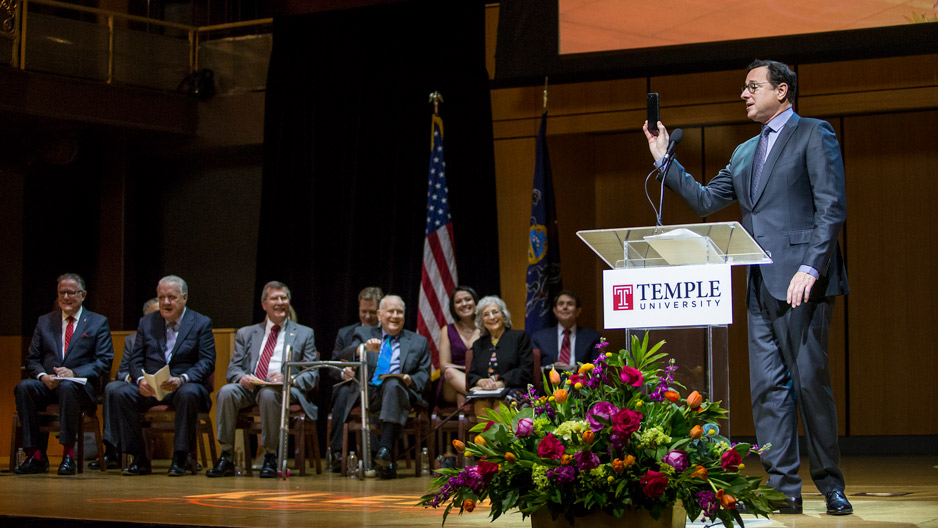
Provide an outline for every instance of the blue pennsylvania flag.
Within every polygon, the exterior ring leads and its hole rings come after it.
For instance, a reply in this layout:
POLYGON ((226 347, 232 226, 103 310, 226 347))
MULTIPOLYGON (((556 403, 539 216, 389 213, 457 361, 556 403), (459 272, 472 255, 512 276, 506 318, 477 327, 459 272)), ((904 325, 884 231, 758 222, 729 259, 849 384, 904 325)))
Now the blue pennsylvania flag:
POLYGON ((528 263, 526 283, 526 304, 525 331, 530 335, 553 324, 553 315, 551 309, 551 301, 562 289, 562 285, 557 222, 553 192, 552 177, 549 157, 546 140, 547 114, 545 109, 541 122, 536 144, 536 155, 531 214, 528 238, 528 263))

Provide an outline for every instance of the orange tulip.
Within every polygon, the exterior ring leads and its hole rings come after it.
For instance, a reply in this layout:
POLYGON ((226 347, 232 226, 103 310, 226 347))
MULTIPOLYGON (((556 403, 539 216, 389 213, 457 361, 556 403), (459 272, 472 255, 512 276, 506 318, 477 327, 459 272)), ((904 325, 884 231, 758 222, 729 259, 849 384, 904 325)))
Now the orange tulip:
POLYGON ((620 459, 617 458, 612 461, 612 468, 616 473, 620 473, 624 471, 625 467, 624 462, 620 459))
POLYGON ((517 459, 515 455, 514 454, 510 452, 506 452, 504 456, 505 461, 509 463, 515 463, 517 459))
POLYGON ((559 404, 563 404, 567 400, 568 392, 564 389, 556 389, 553 394, 555 402, 559 404))
POLYGON ((485 446, 486 442, 484 438, 480 435, 476 435, 474 439, 474 443, 480 446, 485 446))
POLYGON ((673 403, 677 402, 680 398, 680 396, 678 392, 672 390, 668 390, 664 392, 664 397, 673 403))
POLYGON ((698 478, 702 480, 707 480, 708 474, 708 469, 698 464, 695 471, 691 474, 691 478, 698 478))
POLYGON ((694 410, 698 409, 701 405, 703 401, 703 397, 700 395, 698 391, 693 391, 687 398, 687 403, 688 407, 694 410))
POLYGON ((735 509, 737 501, 733 496, 725 493, 725 490, 721 489, 716 492, 716 498, 720 501, 721 505, 724 509, 735 509))
POLYGON ((553 368, 552 368, 549 374, 549 379, 552 385, 556 386, 560 384, 561 383, 561 379, 559 373, 553 368))
POLYGON ((700 425, 696 425, 690 430, 690 434, 691 438, 696 439, 700 439, 703 435, 703 429, 700 425))
POLYGON ((595 437, 595 433, 593 431, 589 430, 585 431, 582 435, 582 440, 584 444, 590 444, 594 441, 595 437))
POLYGON ((475 508, 475 502, 471 499, 465 499, 463 502, 462 506, 464 510, 468 512, 472 512, 475 508))
POLYGON ((634 464, 636 461, 635 457, 632 455, 627 455, 625 459, 623 461, 624 467, 628 467, 634 464))
POLYGON ((461 441, 455 438, 452 442, 453 447, 457 450, 455 451, 462 453, 465 449, 465 444, 461 441))

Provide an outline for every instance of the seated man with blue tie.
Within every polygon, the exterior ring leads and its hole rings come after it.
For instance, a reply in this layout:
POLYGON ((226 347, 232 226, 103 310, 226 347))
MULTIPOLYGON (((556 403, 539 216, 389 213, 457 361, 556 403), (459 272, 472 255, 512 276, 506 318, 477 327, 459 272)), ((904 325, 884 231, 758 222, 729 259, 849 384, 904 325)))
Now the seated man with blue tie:
MULTIPOLYGON (((266 315, 265 321, 239 329, 236 335, 235 346, 227 371, 227 384, 218 391, 216 412, 217 436, 222 452, 216 466, 205 473, 209 477, 233 476, 235 472, 233 453, 237 415, 240 409, 258 405, 262 427, 261 442, 265 450, 264 461, 260 474, 261 478, 277 478, 277 457, 281 422, 282 390, 285 369, 284 350, 288 346, 292 353, 285 361, 317 361, 318 357, 312 329, 294 322, 288 318, 291 299, 290 289, 283 283, 271 280, 262 289, 261 303, 266 315)), ((317 419, 318 410, 315 404, 307 400, 306 394, 317 386, 319 372, 315 370, 298 375, 292 382, 291 401, 298 401, 312 420, 317 419)))
MULTIPOLYGON (((358 361, 364 356, 367 362, 367 372, 371 373, 369 391, 369 411, 380 411, 381 434, 374 462, 378 476, 383 479, 396 478, 396 469, 392 454, 394 444, 400 435, 411 408, 418 402, 430 378, 431 362, 429 345, 424 337, 403 328, 405 312, 405 305, 400 296, 388 295, 380 301, 378 311, 380 327, 361 327, 357 329, 349 345, 343 352, 340 359, 358 361)), ((356 405, 359 394, 359 387, 353 383, 345 383, 337 390, 333 410, 334 427, 340 427, 347 420, 350 409, 356 405)), ((350 367, 344 370, 345 379, 350 379, 356 375, 350 367)))
POLYGON ((600 342, 601 336, 596 330, 577 326, 577 320, 581 312, 581 303, 579 298, 573 291, 563 290, 555 297, 552 310, 558 322, 556 326, 545 328, 537 332, 532 336, 533 346, 541 351, 541 366, 553 365, 557 368, 569 369, 574 367, 577 363, 588 363, 595 359, 597 352, 595 347, 600 342))
POLYGON ((160 310, 141 319, 130 362, 130 377, 134 382, 109 393, 109 409, 118 414, 121 446, 125 453, 133 455, 133 463, 122 470, 122 475, 146 475, 152 471, 142 436, 140 413, 156 405, 169 404, 175 406, 175 433, 173 459, 168 472, 169 476, 182 476, 190 466, 189 454, 194 443, 199 412, 208 412, 211 405, 209 381, 214 372, 216 353, 211 319, 186 307, 189 287, 181 277, 170 275, 160 279, 157 289, 160 310), (155 374, 168 364, 170 377, 159 387, 168 392, 162 400, 157 400, 155 388, 148 384, 143 374, 155 374))
POLYGON ((58 470, 59 476, 76 474, 79 461, 75 460, 75 443, 84 439, 76 437, 83 408, 95 407, 96 378, 108 375, 113 357, 113 347, 107 318, 83 308, 82 304, 86 298, 85 282, 78 274, 67 273, 57 277, 57 310, 39 317, 25 362, 27 378, 19 382, 14 391, 18 417, 23 427, 23 443, 27 459, 13 470, 17 474, 47 473, 49 465, 45 452, 48 437, 40 433, 38 413, 54 402, 59 405, 60 443, 63 447, 63 457, 58 470), (86 378, 86 383, 68 380, 70 378, 86 378))

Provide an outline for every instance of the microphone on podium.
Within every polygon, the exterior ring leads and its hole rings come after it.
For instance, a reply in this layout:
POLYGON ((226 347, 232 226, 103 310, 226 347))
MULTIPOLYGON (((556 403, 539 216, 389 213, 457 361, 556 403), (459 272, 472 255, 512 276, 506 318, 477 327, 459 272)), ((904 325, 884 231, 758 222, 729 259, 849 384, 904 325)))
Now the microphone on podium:
POLYGON ((657 178, 658 181, 663 181, 666 173, 669 168, 674 157, 674 152, 678 143, 680 143, 683 137, 683 133, 682 129, 678 128, 671 133, 665 156, 661 159, 665 160, 661 164, 657 178))

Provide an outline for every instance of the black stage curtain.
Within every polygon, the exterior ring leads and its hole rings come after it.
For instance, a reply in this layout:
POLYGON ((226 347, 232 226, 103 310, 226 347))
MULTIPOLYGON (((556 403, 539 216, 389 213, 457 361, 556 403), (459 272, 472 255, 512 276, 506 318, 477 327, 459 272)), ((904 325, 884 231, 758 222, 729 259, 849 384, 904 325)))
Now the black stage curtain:
POLYGON ((484 4, 477 2, 416 1, 384 6, 279 18, 274 21, 274 44, 270 62, 266 95, 265 144, 256 280, 257 320, 261 319, 259 291, 268 280, 281 280, 291 287, 299 321, 314 328, 322 357, 330 357, 337 328, 357 321, 357 291, 373 284, 403 297, 407 305, 406 329, 415 329, 424 236, 432 108, 428 94, 437 89, 445 98, 440 110, 444 121, 445 157, 460 282, 477 288, 480 294, 500 292, 493 145, 488 81, 484 60, 484 4))

